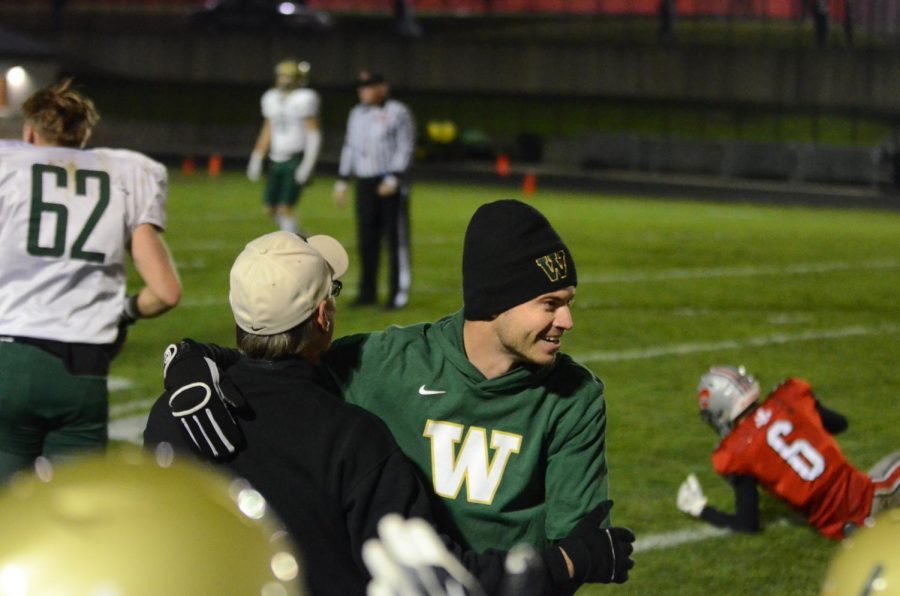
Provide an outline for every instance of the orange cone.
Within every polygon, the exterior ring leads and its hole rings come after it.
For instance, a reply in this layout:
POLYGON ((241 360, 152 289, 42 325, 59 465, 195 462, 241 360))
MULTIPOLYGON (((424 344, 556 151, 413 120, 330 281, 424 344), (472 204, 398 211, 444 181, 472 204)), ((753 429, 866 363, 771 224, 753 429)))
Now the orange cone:
POLYGON ((529 172, 524 176, 522 191, 525 196, 530 196, 534 194, 536 190, 536 176, 534 172, 529 172))
POLYGON ((504 154, 498 154, 496 160, 496 171, 499 176, 504 177, 508 176, 510 173, 510 166, 509 159, 508 155, 504 154))
POLYGON ((222 156, 219 154, 214 154, 209 157, 208 166, 208 174, 213 177, 217 176, 221 173, 222 163, 222 156))
POLYGON ((192 156, 187 156, 183 158, 182 167, 182 173, 185 175, 192 175, 195 170, 195 164, 194 160, 192 156))

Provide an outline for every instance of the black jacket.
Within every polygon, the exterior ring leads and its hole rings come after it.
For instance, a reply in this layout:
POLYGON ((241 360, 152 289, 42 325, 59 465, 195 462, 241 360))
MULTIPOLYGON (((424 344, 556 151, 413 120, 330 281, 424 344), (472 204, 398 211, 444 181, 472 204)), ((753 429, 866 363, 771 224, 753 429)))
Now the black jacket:
MULTIPOLYGON (((362 409, 346 403, 323 389, 310 362, 294 358, 271 362, 243 358, 226 373, 242 393, 252 411, 238 414, 247 445, 227 466, 238 475, 248 480, 267 500, 297 542, 304 560, 308 584, 313 595, 364 594, 369 577, 360 558, 363 541, 377 535, 376 524, 385 513, 396 512, 405 516, 432 519, 427 494, 412 465, 402 453, 382 420, 362 409)), ((144 445, 151 448, 164 441, 172 444, 177 451, 194 453, 177 420, 171 414, 165 398, 160 398, 153 406, 144 435, 144 445)), ((501 568, 499 559, 492 567, 501 568)))

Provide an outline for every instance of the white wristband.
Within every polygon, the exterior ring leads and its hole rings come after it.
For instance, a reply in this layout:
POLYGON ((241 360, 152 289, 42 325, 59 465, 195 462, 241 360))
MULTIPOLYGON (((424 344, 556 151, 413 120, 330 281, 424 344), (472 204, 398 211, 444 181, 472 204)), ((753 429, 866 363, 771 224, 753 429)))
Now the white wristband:
POLYGON ((252 181, 257 181, 262 173, 264 154, 254 151, 251 155, 248 163, 246 175, 252 181))

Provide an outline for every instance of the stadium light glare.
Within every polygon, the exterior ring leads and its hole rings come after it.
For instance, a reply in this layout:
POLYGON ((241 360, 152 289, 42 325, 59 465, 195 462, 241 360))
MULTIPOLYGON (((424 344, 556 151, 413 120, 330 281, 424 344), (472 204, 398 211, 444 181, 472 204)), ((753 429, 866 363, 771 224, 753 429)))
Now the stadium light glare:
POLYGON ((279 4, 278 10, 280 14, 285 15, 291 15, 295 13, 297 8, 293 2, 283 2, 279 4))
POLYGON ((6 73, 6 79, 11 88, 20 88, 26 83, 28 76, 24 68, 20 66, 13 66, 6 73))

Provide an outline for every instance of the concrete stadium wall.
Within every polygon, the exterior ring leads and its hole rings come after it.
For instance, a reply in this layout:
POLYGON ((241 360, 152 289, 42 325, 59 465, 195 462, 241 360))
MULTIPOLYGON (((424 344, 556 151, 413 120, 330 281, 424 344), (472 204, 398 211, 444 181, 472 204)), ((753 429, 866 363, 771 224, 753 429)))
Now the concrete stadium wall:
POLYGON ((652 45, 623 46, 594 43, 468 35, 464 29, 432 32, 417 40, 352 28, 260 34, 196 30, 183 26, 147 31, 140 28, 94 29, 89 26, 67 29, 59 40, 60 47, 79 62, 118 75, 151 79, 265 84, 270 81, 272 65, 287 54, 308 59, 314 66, 315 84, 321 87, 348 86, 359 66, 370 65, 387 74, 396 88, 429 91, 494 92, 525 94, 557 94, 732 104, 736 103, 831 111, 871 112, 897 117, 900 113, 900 52, 890 48, 761 48, 703 47, 665 48, 652 45))
POLYGON ((679 173, 731 178, 765 179, 775 181, 827 183, 875 187, 889 180, 891 175, 888 157, 881 148, 817 145, 809 143, 768 143, 744 141, 688 141, 626 135, 592 134, 570 139, 550 139, 545 147, 544 160, 549 164, 568 164, 584 170, 619 170, 657 174, 679 173))
MULTIPOLYGON (((569 95, 589 98, 646 100, 681 104, 758 106, 766 110, 864 115, 892 123, 894 132, 889 144, 900 145, 900 53, 893 48, 713 47, 692 46, 665 48, 650 44, 612 44, 563 38, 547 39, 467 28, 461 23, 441 28, 426 27, 426 35, 415 40, 390 34, 389 24, 361 21, 322 31, 299 30, 259 33, 191 28, 184 22, 146 24, 119 20, 115 27, 101 21, 80 22, 64 28, 54 39, 72 69, 147 81, 269 85, 273 64, 289 54, 313 63, 313 85, 321 89, 349 88, 359 67, 370 66, 383 71, 399 91, 501 94, 539 97, 569 95)), ((890 157, 880 147, 839 147, 797 143, 768 144, 739 141, 690 141, 588 131, 583 135, 541 138, 543 164, 586 171, 602 169, 657 173, 676 172, 711 176, 876 185, 889 179, 897 183, 900 169, 889 167, 890 157)), ((173 156, 221 154, 230 159, 244 158, 252 144, 258 124, 215 125, 149 122, 136 113, 131 121, 111 121, 97 133, 96 144, 132 147, 152 154, 173 156)), ((340 131, 326 131, 323 161, 335 161, 340 141, 340 131)))
MULTIPOLYGON (((531 164, 553 170, 563 169, 571 173, 610 170, 656 174, 689 174, 724 178, 760 179, 785 182, 825 183, 874 187, 890 182, 892 174, 887 155, 879 148, 814 145, 809 143, 766 143, 743 141, 689 141, 632 135, 594 133, 573 137, 555 137, 543 140, 541 164, 531 164)), ((99 128, 91 144, 95 146, 127 147, 170 160, 192 156, 201 168, 210 155, 220 155, 233 164, 244 164, 255 139, 257 126, 242 125, 206 127, 201 125, 167 124, 117 120, 99 128)), ((320 162, 332 168, 337 165, 343 135, 325 133, 320 162)))

